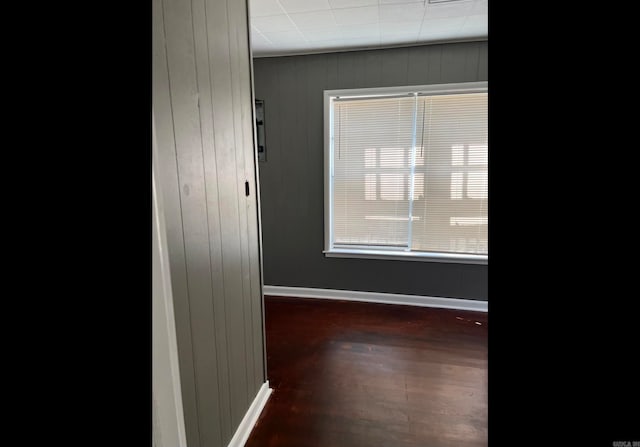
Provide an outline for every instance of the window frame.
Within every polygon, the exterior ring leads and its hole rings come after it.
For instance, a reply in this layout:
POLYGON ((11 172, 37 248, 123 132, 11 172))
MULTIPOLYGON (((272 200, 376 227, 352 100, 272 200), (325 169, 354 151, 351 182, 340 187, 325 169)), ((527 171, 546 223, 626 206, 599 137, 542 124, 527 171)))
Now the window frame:
POLYGON ((356 97, 383 97, 417 93, 421 95, 434 95, 462 93, 488 93, 488 81, 479 82, 453 83, 427 85, 348 89, 324 90, 323 102, 324 110, 324 240, 324 248, 323 252, 326 257, 377 259, 472 264, 488 264, 488 254, 484 255, 442 252, 422 252, 374 246, 359 245, 352 248, 334 247, 333 240, 333 230, 334 220, 332 215, 333 187, 332 177, 333 169, 333 115, 332 98, 339 97, 343 98, 356 97))

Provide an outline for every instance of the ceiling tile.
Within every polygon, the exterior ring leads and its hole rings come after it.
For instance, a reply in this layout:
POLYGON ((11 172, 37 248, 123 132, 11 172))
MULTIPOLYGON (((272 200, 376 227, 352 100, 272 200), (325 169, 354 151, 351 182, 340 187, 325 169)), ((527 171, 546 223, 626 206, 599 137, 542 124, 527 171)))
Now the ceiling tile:
POLYGON ((330 27, 319 29, 313 29, 303 30, 303 34, 308 41, 313 42, 332 40, 342 38, 340 31, 336 26, 332 26, 334 27, 330 27))
POLYGON ((276 49, 272 46, 271 45, 267 46, 252 46, 252 55, 255 57, 259 57, 274 51, 276 49))
POLYGON ((447 30, 444 30, 428 32, 421 32, 416 42, 430 42, 444 40, 450 40, 459 38, 460 34, 456 29, 451 29, 447 30))
POLYGON ((251 43, 252 45, 261 44, 271 44, 271 42, 266 39, 262 34, 253 30, 252 28, 250 38, 251 36, 251 43))
POLYGON ((349 45, 354 47, 359 46, 371 46, 380 44, 380 38, 373 36, 368 37, 364 37, 347 39, 343 40, 349 45))
POLYGON ((252 49, 255 50, 259 50, 257 51, 268 49, 273 49, 274 47, 273 45, 265 40, 261 40, 263 41, 252 42, 252 49))
POLYGON ((296 30, 297 31, 273 32, 267 33, 263 33, 264 36, 275 45, 279 46, 287 44, 298 43, 304 43, 306 40, 300 32, 296 30))
POLYGON ((279 48, 281 48, 285 51, 290 51, 303 52, 310 47, 311 44, 307 42, 294 41, 290 41, 279 46, 279 48))
POLYGON ((381 37, 380 41, 382 45, 400 44, 404 44, 415 43, 418 38, 419 32, 415 32, 413 33, 391 34, 387 35, 381 33, 381 37))
POLYGON ((422 20, 424 14, 425 8, 422 3, 410 3, 408 4, 381 5, 379 13, 380 15, 380 22, 387 22, 410 21, 422 20))
POLYGON ((456 31, 461 28, 465 21, 465 17, 456 17, 453 18, 425 19, 422 24, 421 31, 420 30, 421 35, 444 31, 456 31))
POLYGON ((460 39, 481 38, 487 38, 487 32, 486 30, 467 28, 463 27, 463 28, 459 30, 456 34, 456 39, 460 39))
POLYGON ((474 14, 488 14, 488 1, 486 0, 475 0, 471 9, 471 13, 474 14))
POLYGON ((287 13, 307 12, 321 10, 327 10, 331 9, 328 0, 278 0, 287 13))
POLYGON ((379 38, 380 27, 378 23, 368 23, 370 24, 346 25, 337 26, 343 38, 348 39, 364 37, 372 37, 379 38))
POLYGON ((478 14, 476 15, 471 15, 467 16, 465 22, 464 21, 464 26, 469 25, 482 25, 487 26, 488 24, 488 14, 478 14))
POLYGON ((425 18, 443 18, 464 16, 471 13, 473 2, 467 1, 460 2, 435 4, 428 4, 426 9, 425 18))
POLYGON ((409 3, 419 3, 423 4, 426 2, 423 0, 380 0, 379 3, 380 5, 385 4, 390 4, 409 3))
POLYGON ((380 30, 381 34, 394 34, 419 33, 420 29, 421 29, 422 21, 407 21, 403 22, 388 22, 380 23, 380 30))
POLYGON ((374 48, 378 46, 397 45, 468 38, 486 38, 488 34, 488 0, 463 0, 438 4, 428 4, 426 0, 249 0, 251 19, 251 44, 254 55, 280 55, 362 48, 374 48))
POLYGON ((252 25, 262 33, 286 31, 292 31, 296 29, 295 25, 289 18, 285 13, 280 15, 259 17, 252 18, 252 25))
POLYGON ((330 4, 331 8, 337 9, 342 8, 358 7, 367 6, 378 5, 378 0, 328 0, 330 4))
POLYGON ((318 51, 323 50, 321 51, 329 50, 340 49, 345 47, 343 39, 335 39, 331 40, 313 42, 311 47, 314 51, 318 51))
POLYGON ((488 33, 488 14, 479 14, 477 15, 473 15, 467 16, 465 21, 460 31, 471 32, 475 32, 484 35, 488 33))
POLYGON ((374 38, 355 38, 357 39, 322 41, 324 42, 316 42, 314 48, 315 51, 328 51, 341 49, 348 48, 367 48, 377 46, 379 45, 379 40, 374 38))
POLYGON ((280 6, 277 0, 250 0, 250 17, 256 17, 272 15, 283 14, 284 12, 280 6))
POLYGON ((335 27, 336 23, 333 14, 329 9, 324 11, 317 11, 305 13, 300 13, 290 14, 289 16, 303 33, 306 29, 314 29, 331 27, 335 27))
POLYGON ((369 7, 350 8, 333 10, 334 16, 338 25, 349 25, 373 23, 378 22, 378 6, 367 6, 369 7))

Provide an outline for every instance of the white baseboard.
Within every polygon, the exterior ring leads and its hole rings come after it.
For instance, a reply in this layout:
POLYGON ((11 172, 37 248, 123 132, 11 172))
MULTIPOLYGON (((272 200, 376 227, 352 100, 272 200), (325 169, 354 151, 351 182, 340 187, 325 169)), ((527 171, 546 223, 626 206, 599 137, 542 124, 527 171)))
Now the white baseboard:
POLYGON ((343 290, 308 288, 264 285, 263 289, 264 295, 285 296, 290 296, 304 298, 337 299, 335 300, 359 301, 376 303, 410 305, 416 306, 463 310, 484 312, 488 312, 488 301, 481 301, 464 299, 397 294, 343 290))
POLYGON ((272 391, 267 380, 261 387, 252 403, 238 427, 233 437, 227 447, 244 447, 245 444, 267 401, 272 391))

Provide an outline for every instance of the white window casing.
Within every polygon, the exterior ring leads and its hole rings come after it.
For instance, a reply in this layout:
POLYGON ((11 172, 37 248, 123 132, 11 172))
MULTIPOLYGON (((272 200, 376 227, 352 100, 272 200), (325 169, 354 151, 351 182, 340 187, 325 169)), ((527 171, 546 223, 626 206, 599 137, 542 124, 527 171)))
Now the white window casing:
POLYGON ((325 256, 330 257, 346 257, 482 264, 488 263, 488 107, 487 82, 340 90, 324 91, 325 195, 325 256))

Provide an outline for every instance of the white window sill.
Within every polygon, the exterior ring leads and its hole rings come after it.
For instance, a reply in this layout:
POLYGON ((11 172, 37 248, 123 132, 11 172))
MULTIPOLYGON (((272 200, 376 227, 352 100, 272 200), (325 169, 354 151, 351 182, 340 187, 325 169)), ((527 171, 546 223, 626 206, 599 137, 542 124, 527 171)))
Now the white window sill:
POLYGON ((380 250, 344 249, 337 249, 323 250, 326 257, 353 258, 374 259, 395 260, 431 262, 450 263, 475 264, 488 265, 488 255, 482 255, 461 254, 449 253, 415 252, 380 250))

